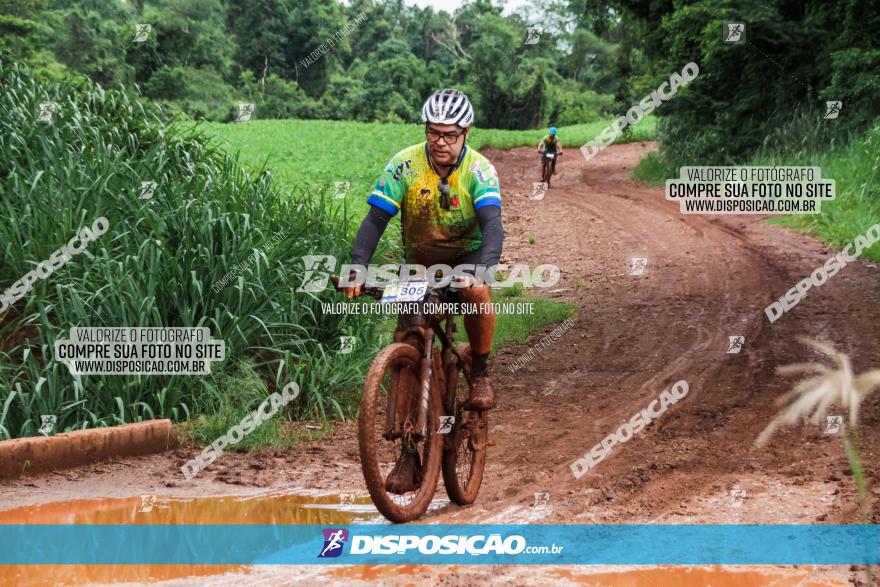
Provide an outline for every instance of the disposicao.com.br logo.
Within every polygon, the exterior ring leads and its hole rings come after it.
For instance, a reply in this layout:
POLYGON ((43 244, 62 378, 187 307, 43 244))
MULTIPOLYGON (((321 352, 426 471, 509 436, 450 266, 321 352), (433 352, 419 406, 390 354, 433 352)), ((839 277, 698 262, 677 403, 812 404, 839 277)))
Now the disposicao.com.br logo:
POLYGON ((324 541, 321 552, 319 553, 318 558, 334 558, 339 557, 342 553, 349 536, 349 532, 347 529, 331 528, 322 530, 324 541))
MULTIPOLYGON (((515 534, 504 537, 500 534, 493 533, 488 535, 477 534, 472 536, 462 535, 351 535, 349 555, 404 555, 411 552, 426 555, 473 555, 560 554, 564 547, 554 544, 550 546, 528 546, 525 537, 515 534)), ((348 532, 342 529, 323 529, 324 543, 319 558, 338 557, 343 551, 344 545, 349 538, 348 532)))
POLYGON ((490 267, 482 265, 460 264, 453 267, 446 264, 436 264, 429 267, 418 264, 390 264, 365 266, 356 264, 342 264, 338 272, 336 272, 337 258, 331 255, 307 255, 302 257, 304 265, 303 281, 296 292, 320 293, 328 287, 331 275, 336 273, 341 287, 364 285, 376 287, 385 287, 397 282, 406 282, 415 279, 427 281, 432 287, 450 286, 454 288, 463 287, 453 279, 467 275, 472 276, 475 285, 482 285, 488 283, 491 287, 502 288, 520 284, 524 287, 548 288, 557 285, 562 274, 558 266, 551 264, 541 264, 532 269, 528 264, 520 263, 510 266, 506 264, 499 264, 490 267), (502 280, 496 277, 496 272, 503 272, 502 280))

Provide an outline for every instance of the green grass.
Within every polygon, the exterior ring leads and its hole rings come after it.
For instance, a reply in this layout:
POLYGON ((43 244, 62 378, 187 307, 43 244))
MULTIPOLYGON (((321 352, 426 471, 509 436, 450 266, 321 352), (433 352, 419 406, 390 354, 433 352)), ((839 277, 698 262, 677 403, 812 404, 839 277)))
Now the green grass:
MULTIPOLYGON (((836 200, 823 202, 821 215, 794 215, 770 220, 793 229, 812 232, 838 250, 852 242, 855 236, 864 234, 867 228, 880 221, 880 119, 876 125, 863 135, 844 144, 830 145, 822 150, 804 150, 779 160, 775 159, 777 165, 821 166, 822 177, 834 179, 836 184, 836 200)), ((862 258, 880 260, 880 242, 862 252, 862 258)), ((755 158, 752 165, 765 165, 774 161, 773 157, 763 154, 755 158)))
MULTIPOLYGON (((564 303, 530 294, 524 294, 521 287, 512 287, 493 291, 492 299, 493 303, 530 303, 534 305, 534 314, 497 314, 495 331, 493 339, 493 351, 507 344, 521 344, 527 342, 532 332, 544 325, 565 320, 574 313, 575 305, 564 303)), ((463 333, 463 324, 459 318, 459 326, 463 333)))
MULTIPOLYGON (((502 149, 508 149, 523 146, 537 146, 538 141, 546 134, 547 129, 516 131, 493 129, 475 129, 470 140, 476 149, 491 147, 502 149)), ((589 141, 595 138, 612 122, 614 118, 610 118, 589 123, 577 125, 558 127, 558 136, 565 149, 575 150, 589 141)), ((656 139, 656 117, 648 116, 634 126, 626 128, 629 132, 623 133, 615 142, 631 142, 651 140, 656 139)), ((417 135, 422 136, 420 126, 417 135)))
MULTIPOLYGON (((203 406, 202 414, 192 420, 189 426, 184 428, 190 437, 202 444, 209 444, 219 437, 225 434, 266 397, 265 384, 253 366, 247 362, 241 362, 236 365, 235 371, 225 375, 217 381, 218 385, 228 390, 234 389, 236 393, 231 393, 209 396, 203 406)), ((252 433, 244 437, 235 449, 253 449, 272 445, 280 447, 283 443, 280 423, 281 418, 277 415, 256 428, 252 433)))
MULTIPOLYGON (((268 168, 276 179, 289 186, 300 186, 313 196, 333 197, 336 182, 350 182, 348 197, 331 201, 353 211, 352 219, 357 222, 368 210, 366 200, 382 170, 393 155, 404 148, 425 141, 423 125, 367 123, 340 121, 294 120, 254 120, 243 123, 204 123, 198 127, 216 138, 216 143, 230 151, 240 154, 241 159, 256 169, 268 168)), ((546 129, 519 131, 473 128, 468 144, 478 150, 488 147, 507 149, 523 146, 535 146, 546 133, 546 129)), ((558 128, 560 139, 566 149, 576 149, 598 135, 613 119, 585 124, 558 128)), ((656 135, 656 118, 649 116, 632 128, 628 136, 619 136, 619 142, 653 140, 656 135)))
MULTIPOLYGON (((228 432, 230 428, 240 423, 242 419, 266 398, 266 388, 265 383, 252 363, 241 362, 237 364, 235 372, 225 376, 218 384, 234 392, 210 397, 201 414, 179 426, 178 430, 184 438, 188 438, 200 445, 207 445, 228 432)), ((328 422, 324 422, 319 430, 294 431, 286 425, 283 415, 279 413, 267 421, 263 422, 237 444, 226 449, 239 452, 267 448, 284 449, 293 448, 303 440, 310 441, 326 437, 332 430, 332 425, 328 422)))
POLYGON ((652 151, 642 158, 633 169, 631 173, 631 178, 654 185, 664 186, 666 179, 673 177, 678 177, 678 170, 672 165, 666 162, 660 154, 656 151, 652 151))
MULTIPOLYGON (((836 249, 841 249, 858 235, 864 234, 868 227, 880 221, 880 119, 874 127, 860 136, 822 142, 816 138, 820 131, 816 126, 804 129, 802 123, 797 125, 797 137, 792 139, 793 144, 803 146, 788 149, 783 152, 766 150, 755 155, 746 165, 809 166, 821 166, 822 178, 834 179, 836 184, 836 197, 834 201, 822 203, 822 214, 781 216, 768 221, 801 231, 811 232, 836 249)), ((653 151, 640 160, 631 175, 635 179, 655 185, 664 185, 667 178, 678 177, 678 169, 666 161, 661 154, 653 151)), ((862 258, 880 260, 880 242, 862 252, 862 258)), ((700 165, 692 161, 689 165, 700 165)))

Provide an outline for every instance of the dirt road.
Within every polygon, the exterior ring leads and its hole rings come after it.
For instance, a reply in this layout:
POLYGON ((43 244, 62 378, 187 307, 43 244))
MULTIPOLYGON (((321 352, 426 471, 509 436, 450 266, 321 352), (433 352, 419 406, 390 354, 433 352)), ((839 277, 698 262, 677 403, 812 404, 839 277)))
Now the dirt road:
MULTIPOLYGON (((779 432, 764 450, 751 444, 776 412, 774 400, 792 384, 773 372, 778 365, 819 358, 794 340, 798 334, 826 340, 851 357, 856 372, 880 367, 880 274, 877 264, 860 261, 848 266, 772 325, 762 309, 818 267, 832 251, 812 237, 772 225, 757 216, 683 216, 658 188, 628 180, 630 170, 653 145, 637 143, 611 146, 589 162, 572 149, 561 160, 552 187, 542 201, 529 200, 539 167, 533 149, 485 150, 502 177, 506 236, 504 261, 557 264, 562 270, 562 281, 550 295, 577 304, 573 327, 515 375, 507 369, 530 345, 505 349, 494 360, 493 369, 501 404, 491 415, 489 461, 478 503, 461 509, 439 498, 426 521, 454 523, 634 523, 856 523, 855 495, 839 434, 826 434, 823 426, 804 425, 779 432), (690 385, 688 395, 579 479, 574 478, 570 464, 682 378, 690 385), (644 275, 630 275, 630 257, 647 258, 644 275), (728 354, 729 336, 745 336, 741 352, 728 354)), ((225 455, 190 483, 182 479, 178 467, 194 450, 146 457, 6 483, 0 486, 0 510, 78 498, 125 497, 147 494, 180 498, 211 495, 245 496, 288 490, 307 495, 352 493, 364 496, 353 423, 338 426, 331 437, 285 454, 225 455)), ((502 574, 513 580, 593 582, 584 575, 558 569, 531 570, 471 568, 454 570, 406 568, 404 582, 474 583, 502 574)), ((863 405, 863 451, 869 476, 880 469, 880 403, 877 396, 863 405)), ((798 570, 800 579, 835 582, 855 577, 848 568, 798 570)), ((299 570, 261 569, 251 572, 269 582, 304 576, 299 570)), ((372 571, 352 568, 345 579, 370 578, 372 571)))

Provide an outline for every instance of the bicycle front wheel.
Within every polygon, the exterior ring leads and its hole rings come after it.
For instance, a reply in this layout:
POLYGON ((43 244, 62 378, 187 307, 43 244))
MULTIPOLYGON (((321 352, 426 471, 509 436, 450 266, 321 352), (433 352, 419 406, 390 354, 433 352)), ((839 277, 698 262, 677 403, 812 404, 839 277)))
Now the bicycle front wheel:
POLYGON ((488 440, 488 416, 486 411, 473 411, 466 409, 468 394, 468 386, 463 371, 470 368, 471 352, 469 344, 457 345, 458 354, 465 360, 461 366, 456 358, 447 370, 447 407, 456 418, 444 451, 442 467, 445 489, 451 501, 460 505, 468 505, 475 501, 481 485, 486 458, 486 448, 488 440))
POLYGON ((399 523, 412 521, 425 513, 434 495, 439 476, 442 441, 436 424, 442 412, 440 393, 429 393, 426 435, 415 429, 421 397, 421 387, 419 377, 421 356, 415 347, 404 343, 394 343, 384 348, 373 360, 365 381, 359 416, 359 445, 362 469, 368 490, 377 509, 389 520, 399 523))

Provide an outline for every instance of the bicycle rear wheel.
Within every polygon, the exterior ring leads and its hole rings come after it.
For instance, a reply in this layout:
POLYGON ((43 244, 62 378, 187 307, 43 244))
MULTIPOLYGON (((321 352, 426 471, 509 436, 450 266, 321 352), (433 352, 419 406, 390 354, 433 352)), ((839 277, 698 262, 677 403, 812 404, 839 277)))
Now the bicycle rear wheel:
POLYGON ((360 407, 358 436, 362 469, 368 490, 376 507, 387 519, 398 523, 412 521, 425 513, 434 495, 439 476, 442 442, 436 425, 442 412, 440 393, 431 393, 428 406, 426 435, 422 439, 414 428, 421 394, 419 375, 420 355, 416 347, 403 343, 394 343, 384 348, 374 359, 367 375, 360 407), (386 487, 387 478, 404 452, 419 463, 420 485, 405 491, 398 487, 398 492, 391 492, 386 487), (389 398, 395 397, 393 411, 389 398))
POLYGON ((469 371, 471 355, 470 346, 466 344, 456 346, 465 363, 459 366, 457 358, 447 371, 447 411, 455 415, 455 422, 444 447, 442 467, 445 488, 450 500, 459 505, 468 505, 475 501, 481 485, 486 457, 488 437, 488 416, 486 411, 473 411, 464 409, 468 398, 468 385, 464 375, 464 369, 469 371))

